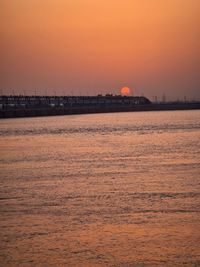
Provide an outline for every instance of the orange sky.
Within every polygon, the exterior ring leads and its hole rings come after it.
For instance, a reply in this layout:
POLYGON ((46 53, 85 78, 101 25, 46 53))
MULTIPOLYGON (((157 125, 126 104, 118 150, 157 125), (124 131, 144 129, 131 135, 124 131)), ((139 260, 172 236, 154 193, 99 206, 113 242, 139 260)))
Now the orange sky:
POLYGON ((0 32, 1 46, 0 55, 1 61, 0 65, 1 71, 0 83, 4 93, 10 92, 31 94, 35 92, 39 93, 76 94, 93 94, 110 92, 119 93, 119 88, 126 85, 132 88, 137 95, 142 93, 150 97, 156 95, 161 96, 164 92, 168 98, 187 97, 200 97, 200 0, 194 0, 52 0, 0 0, 0 32))

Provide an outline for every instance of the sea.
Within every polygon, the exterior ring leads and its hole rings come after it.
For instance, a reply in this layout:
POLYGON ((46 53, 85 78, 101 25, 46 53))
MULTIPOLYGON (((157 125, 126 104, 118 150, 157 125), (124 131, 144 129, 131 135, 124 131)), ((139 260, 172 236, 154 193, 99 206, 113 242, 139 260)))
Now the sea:
POLYGON ((20 266, 64 266, 81 267, 110 266, 115 267, 200 266, 200 110, 190 111, 154 111, 43 117, 32 118, 2 119, 0 123, 0 267, 20 266))

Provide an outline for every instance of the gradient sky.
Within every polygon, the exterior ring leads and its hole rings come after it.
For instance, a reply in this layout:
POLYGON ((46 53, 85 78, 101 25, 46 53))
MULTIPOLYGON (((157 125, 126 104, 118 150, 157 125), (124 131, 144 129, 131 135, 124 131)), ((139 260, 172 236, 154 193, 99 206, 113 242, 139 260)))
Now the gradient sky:
POLYGON ((119 89, 123 86, 129 86, 133 91, 135 95, 143 94, 151 98, 156 95, 160 97, 165 93, 167 99, 188 97, 186 98, 200 98, 200 0, 195 0, 0 0, 0 88, 3 93, 14 93, 39 94, 86 94, 95 95, 99 93, 119 93, 119 89))

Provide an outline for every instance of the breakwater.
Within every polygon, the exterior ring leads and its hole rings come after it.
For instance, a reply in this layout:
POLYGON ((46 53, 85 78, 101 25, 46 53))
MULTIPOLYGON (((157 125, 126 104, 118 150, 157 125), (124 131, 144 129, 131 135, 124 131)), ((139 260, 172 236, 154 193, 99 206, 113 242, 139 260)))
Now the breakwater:
POLYGON ((80 114, 101 113, 116 112, 148 111, 169 110, 181 110, 200 109, 200 102, 193 102, 187 103, 183 102, 167 103, 153 103, 145 97, 135 97, 119 96, 105 95, 107 96, 74 97, 62 97, 26 96, 2 96, 0 99, 0 118, 10 118, 25 117, 44 116, 67 115, 80 114))

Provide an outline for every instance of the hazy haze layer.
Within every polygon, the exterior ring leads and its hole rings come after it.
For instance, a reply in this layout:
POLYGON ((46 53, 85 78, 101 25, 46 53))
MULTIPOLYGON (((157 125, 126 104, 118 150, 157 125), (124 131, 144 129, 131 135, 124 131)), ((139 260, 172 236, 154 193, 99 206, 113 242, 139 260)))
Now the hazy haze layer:
POLYGON ((135 94, 143 93, 150 97, 154 95, 160 96, 164 93, 170 98, 177 98, 185 95, 189 98, 200 97, 200 59, 199 52, 200 0, 148 0, 144 1, 128 0, 95 0, 42 0, 0 0, 0 28, 1 46, 0 55, 1 59, 0 84, 5 93, 13 92, 30 94, 36 92, 42 94, 51 94, 55 92, 59 94, 93 94, 110 92, 118 93, 120 87, 126 85, 135 90, 135 94))

